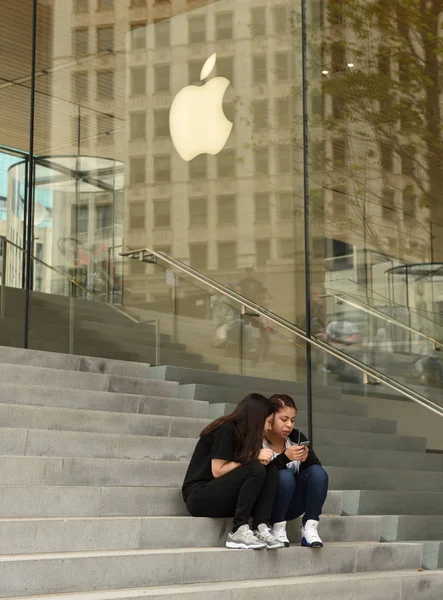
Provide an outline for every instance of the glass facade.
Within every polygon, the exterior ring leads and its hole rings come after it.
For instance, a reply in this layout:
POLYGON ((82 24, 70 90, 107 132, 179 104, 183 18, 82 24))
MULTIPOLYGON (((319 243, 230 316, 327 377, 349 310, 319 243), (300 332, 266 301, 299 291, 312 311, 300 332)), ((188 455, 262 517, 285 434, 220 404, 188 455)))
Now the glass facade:
MULTIPOLYGON (((407 353, 410 360, 430 355, 440 336, 443 290, 438 269, 443 260, 442 92, 440 12, 432 3, 374 0, 159 0, 106 2, 95 0, 3 1, 1 27, 8 53, 0 67, 0 227, 10 241, 31 251, 41 261, 33 273, 31 290, 70 297, 70 285, 50 267, 71 278, 79 296, 113 303, 139 319, 160 314, 163 329, 211 364, 229 371, 302 381, 308 370, 304 342, 241 318, 239 310, 183 274, 175 276, 167 267, 121 257, 121 252, 145 248, 162 251, 245 296, 316 337, 383 371, 383 353, 407 353), (232 326, 228 345, 220 326, 230 310, 232 326), (29 208, 32 199, 34 221, 30 227, 29 208)), ((315 351, 310 365, 322 383, 360 381, 361 375, 348 376, 315 351)), ((25 280, 26 261, 18 249, 6 283, 18 288, 25 280)))

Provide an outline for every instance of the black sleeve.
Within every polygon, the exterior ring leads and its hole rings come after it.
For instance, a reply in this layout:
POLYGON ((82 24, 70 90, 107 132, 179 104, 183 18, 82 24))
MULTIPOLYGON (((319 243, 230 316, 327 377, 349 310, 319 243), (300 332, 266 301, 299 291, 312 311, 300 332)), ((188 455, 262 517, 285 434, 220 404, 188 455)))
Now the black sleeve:
POLYGON ((280 453, 276 458, 271 461, 279 470, 286 468, 286 466, 290 461, 288 457, 287 457, 285 453, 280 453))
MULTIPOLYGON (((316 455, 313 449, 310 446, 309 450, 309 454, 307 460, 303 463, 301 463, 300 469, 302 470, 312 465, 317 464, 321 466, 321 462, 316 455)), ((290 433, 290 439, 296 444, 300 441, 306 441, 307 437, 300 431, 295 429, 290 433)))
POLYGON ((211 459, 217 459, 229 461, 233 461, 235 454, 235 431, 233 423, 224 423, 215 430, 211 451, 211 459))

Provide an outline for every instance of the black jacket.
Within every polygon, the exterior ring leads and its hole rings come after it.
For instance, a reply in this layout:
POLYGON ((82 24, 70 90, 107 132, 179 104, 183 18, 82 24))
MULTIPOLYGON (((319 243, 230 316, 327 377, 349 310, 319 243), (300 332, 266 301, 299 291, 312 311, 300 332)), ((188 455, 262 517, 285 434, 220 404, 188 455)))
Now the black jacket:
MULTIPOLYGON (((300 472, 301 472, 312 465, 317 464, 321 466, 321 462, 317 457, 312 449, 310 447, 308 457, 306 461, 300 463, 300 472)), ((276 465, 279 470, 284 469, 289 462, 291 462, 284 452, 276 457, 272 462, 276 465)), ((294 429, 291 433, 289 437, 294 443, 298 443, 301 441, 306 441, 307 439, 303 433, 296 429, 294 429)))

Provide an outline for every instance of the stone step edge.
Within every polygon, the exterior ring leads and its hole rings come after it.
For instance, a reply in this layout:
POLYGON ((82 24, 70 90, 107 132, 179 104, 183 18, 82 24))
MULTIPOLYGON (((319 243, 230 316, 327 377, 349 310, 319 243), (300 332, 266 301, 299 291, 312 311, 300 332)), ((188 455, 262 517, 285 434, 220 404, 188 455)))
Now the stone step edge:
MULTIPOLYGON (((142 515, 125 515, 119 516, 105 515, 107 516, 65 517, 60 516, 52 517, 0 517, 0 524, 14 522, 58 522, 93 521, 114 521, 136 520, 155 521, 164 519, 189 520, 193 520, 197 519, 211 521, 225 521, 226 519, 220 518, 198 517, 187 516, 167 515, 146 516, 142 515)), ((325 513, 321 515, 321 519, 360 520, 377 520, 382 517, 379 515, 342 515, 331 513, 325 513)), ((410 541, 420 543, 427 540, 412 540, 410 541)), ((402 540, 407 543, 409 540, 402 540)))
MULTIPOLYGON (((26 596, 26 600, 114 600, 163 596, 166 598, 178 596, 179 597, 200 593, 257 589, 269 587, 275 588, 289 586, 300 586, 303 591, 309 585, 315 585, 322 584, 326 585, 350 582, 362 582, 385 581, 389 584, 394 579, 406 580, 419 578, 423 580, 428 580, 434 578, 441 580, 443 590, 443 570, 427 571, 420 571, 407 569, 383 572, 357 573, 310 575, 273 579, 225 581, 213 583, 185 584, 179 584, 167 586, 155 586, 139 588, 104 590, 97 591, 26 596)), ((7 600, 24 600, 24 596, 7 598, 7 600)))

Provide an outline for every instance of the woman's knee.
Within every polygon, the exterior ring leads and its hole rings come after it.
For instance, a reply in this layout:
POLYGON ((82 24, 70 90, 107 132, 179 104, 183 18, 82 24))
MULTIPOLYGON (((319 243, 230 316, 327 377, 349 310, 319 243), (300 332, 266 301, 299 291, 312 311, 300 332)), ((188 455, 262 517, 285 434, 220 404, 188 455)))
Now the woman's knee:
POLYGON ((327 486, 328 484, 329 478, 328 474, 325 470, 321 465, 311 465, 308 469, 309 473, 309 477, 314 480, 317 485, 327 486))
POLYGON ((296 482, 294 475, 291 470, 287 469, 281 469, 279 472, 279 488, 280 488, 288 492, 292 492, 295 490, 296 482))
POLYGON ((255 461, 249 464, 249 473, 256 477, 264 479, 266 478, 267 472, 266 468, 264 464, 258 461, 255 461))

